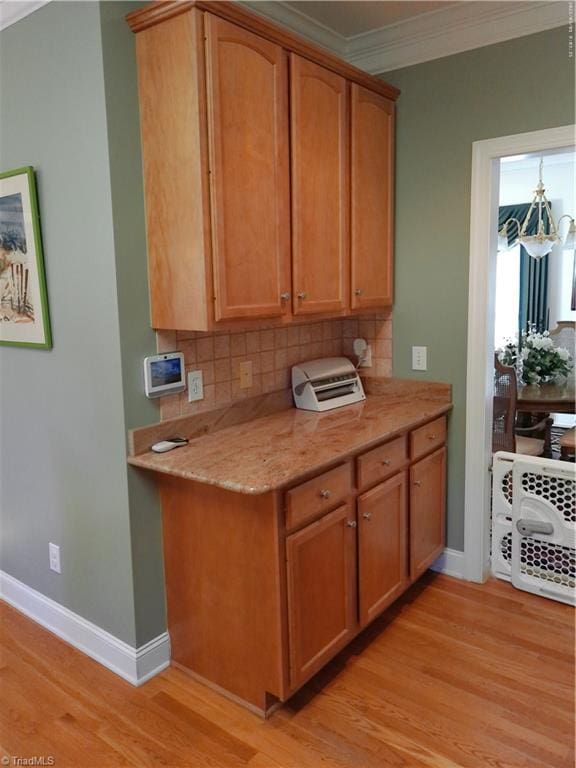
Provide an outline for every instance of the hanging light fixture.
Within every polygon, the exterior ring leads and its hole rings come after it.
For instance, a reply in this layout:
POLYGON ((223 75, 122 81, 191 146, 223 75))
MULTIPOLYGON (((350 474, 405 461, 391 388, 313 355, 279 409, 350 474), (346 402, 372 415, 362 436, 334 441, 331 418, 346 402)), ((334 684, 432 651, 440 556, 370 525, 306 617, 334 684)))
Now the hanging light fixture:
POLYGON ((534 194, 533 200, 522 224, 514 217, 509 218, 498 232, 498 250, 505 250, 517 242, 523 246, 530 256, 538 260, 549 253, 556 243, 560 241, 559 228, 560 222, 566 218, 570 220, 568 231, 562 247, 565 250, 573 250, 576 246, 576 225, 573 217, 567 214, 562 216, 556 225, 553 219, 549 203, 546 197, 542 178, 543 160, 541 158, 539 168, 539 182, 534 194), (538 220, 536 233, 531 235, 527 234, 530 221, 535 210, 537 210, 538 220), (508 238, 508 226, 508 225, 515 222, 517 230, 517 237, 509 245, 508 238), (547 216, 547 226, 544 222, 544 211, 547 216))

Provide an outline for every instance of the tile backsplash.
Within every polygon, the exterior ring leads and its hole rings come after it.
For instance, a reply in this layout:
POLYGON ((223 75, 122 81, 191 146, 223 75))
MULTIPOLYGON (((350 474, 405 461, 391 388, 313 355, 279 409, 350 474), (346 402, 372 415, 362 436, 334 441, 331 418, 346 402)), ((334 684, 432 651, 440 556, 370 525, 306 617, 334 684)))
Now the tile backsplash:
POLYGON ((258 330, 208 333, 202 332, 158 331, 157 336, 158 352, 178 350, 184 352, 186 371, 201 370, 203 375, 204 400, 188 403, 187 391, 160 399, 161 420, 207 411, 244 399, 290 387, 290 370, 293 365, 309 359, 344 355, 354 360, 352 346, 354 338, 363 337, 372 347, 372 367, 363 370, 367 375, 391 376, 392 334, 390 313, 353 318, 336 319, 277 328, 265 327, 258 330), (247 361, 252 361, 253 385, 249 388, 240 388, 240 364, 247 361))

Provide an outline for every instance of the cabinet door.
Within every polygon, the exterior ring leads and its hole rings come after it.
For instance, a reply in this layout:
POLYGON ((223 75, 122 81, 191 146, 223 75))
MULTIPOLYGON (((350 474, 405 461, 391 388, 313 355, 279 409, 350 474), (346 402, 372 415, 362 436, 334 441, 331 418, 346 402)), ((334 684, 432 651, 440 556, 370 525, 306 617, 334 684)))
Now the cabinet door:
POLYGON ((344 505, 286 539, 287 553, 289 634, 290 656, 290 683, 292 688, 296 687, 319 669, 339 650, 349 641, 356 628, 356 522, 348 505, 344 505))
POLYGON ((348 110, 347 83, 345 79, 297 55, 291 54, 291 127, 293 271, 294 313, 299 314, 343 311, 347 304, 349 260, 349 215, 348 110))
POLYGON ((209 138, 212 242, 216 320, 241 318, 278 316, 289 311, 290 271, 288 99, 287 56, 283 49, 241 28, 205 13, 207 81, 207 105, 209 138))
POLYGON ((410 471, 410 573, 411 579, 415 579, 429 567, 442 552, 445 544, 445 486, 446 448, 441 449, 413 465, 410 471))
POLYGON ((407 472, 401 472, 358 498, 359 546, 359 613, 361 626, 368 624, 403 592, 408 581, 407 546, 407 472))
POLYGON ((354 309, 388 306, 392 304, 393 292, 393 162, 394 140, 394 103, 382 96, 352 83, 351 90, 351 305, 354 309))

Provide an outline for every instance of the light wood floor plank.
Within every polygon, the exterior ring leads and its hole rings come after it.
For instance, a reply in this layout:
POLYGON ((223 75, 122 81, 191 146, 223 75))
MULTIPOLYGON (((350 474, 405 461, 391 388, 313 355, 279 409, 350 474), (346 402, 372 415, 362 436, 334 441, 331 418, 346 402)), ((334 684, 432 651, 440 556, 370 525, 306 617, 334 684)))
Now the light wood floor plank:
POLYGON ((508 584, 493 580, 484 585, 470 584, 430 573, 266 722, 197 682, 173 667, 136 689, 6 605, 0 602, 0 756, 54 756, 57 768, 153 768, 435 768, 574 768, 574 613, 572 608, 515 590, 508 584))

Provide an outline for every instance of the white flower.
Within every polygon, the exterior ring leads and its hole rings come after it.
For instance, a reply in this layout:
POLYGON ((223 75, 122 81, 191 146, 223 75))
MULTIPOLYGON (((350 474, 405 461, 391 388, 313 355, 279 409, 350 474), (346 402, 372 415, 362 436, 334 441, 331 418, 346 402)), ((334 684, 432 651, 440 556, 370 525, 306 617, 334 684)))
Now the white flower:
POLYGON ((527 359, 530 353, 529 349, 527 347, 523 347, 521 357, 522 355, 522 359, 525 360, 527 359))
POLYGON ((563 348, 557 348, 556 352, 557 352, 558 356, 564 361, 566 361, 570 359, 570 355, 567 349, 563 348))

